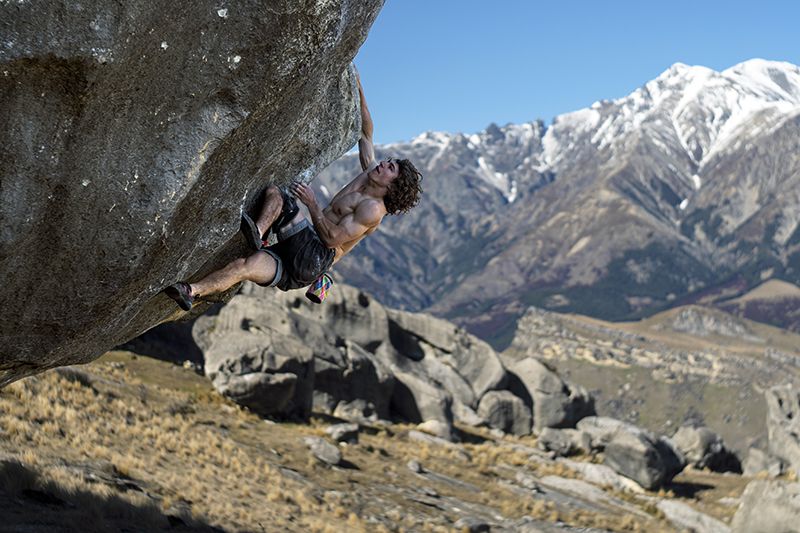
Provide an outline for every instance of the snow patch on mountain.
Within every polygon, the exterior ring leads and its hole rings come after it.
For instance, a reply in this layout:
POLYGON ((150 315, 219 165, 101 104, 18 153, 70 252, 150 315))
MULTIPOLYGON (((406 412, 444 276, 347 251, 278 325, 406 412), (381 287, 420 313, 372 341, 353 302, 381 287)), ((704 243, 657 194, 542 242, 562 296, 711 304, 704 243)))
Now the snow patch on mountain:
POLYGON ((491 167, 487 162, 485 158, 481 156, 477 160, 481 176, 484 180, 498 189, 503 193, 509 203, 513 202, 516 197, 516 182, 510 179, 507 173, 498 172, 491 167))
MULTIPOLYGON (((587 108, 557 116, 548 128, 538 121, 500 127, 492 123, 483 131, 466 135, 432 131, 421 134, 405 145, 413 149, 422 148, 431 153, 430 166, 435 167, 455 155, 459 162, 512 202, 531 171, 558 174, 567 169, 563 166, 580 160, 584 150, 608 151, 611 158, 628 153, 632 143, 646 142, 670 158, 685 158, 685 165, 671 166, 679 180, 697 192, 703 185, 704 168, 717 156, 743 147, 759 136, 769 133, 800 111, 800 68, 789 63, 752 59, 720 72, 704 67, 676 63, 655 78, 623 98, 596 102, 587 108)), ((687 197, 675 207, 685 211, 692 196, 688 189, 680 197, 687 197)))
POLYGON ((614 150, 632 132, 650 124, 661 130, 669 124, 674 132, 673 142, 663 135, 651 140, 666 150, 682 150, 698 168, 713 155, 730 147, 744 136, 752 138, 774 128, 781 118, 800 109, 800 68, 792 64, 754 59, 735 66, 720 73, 705 67, 676 63, 656 78, 625 97, 612 101, 595 102, 591 107, 557 117, 544 138, 543 168, 556 166, 567 157, 566 152, 578 144, 573 141, 591 131, 590 142, 599 150, 607 148, 614 150), (760 129, 752 127, 755 116, 760 118, 760 129))
POLYGON ((566 156, 571 149, 578 145, 578 139, 597 128, 602 114, 597 109, 586 108, 581 110, 557 116, 554 120, 552 125, 548 128, 542 140, 543 149, 542 162, 545 168, 554 168, 566 156))

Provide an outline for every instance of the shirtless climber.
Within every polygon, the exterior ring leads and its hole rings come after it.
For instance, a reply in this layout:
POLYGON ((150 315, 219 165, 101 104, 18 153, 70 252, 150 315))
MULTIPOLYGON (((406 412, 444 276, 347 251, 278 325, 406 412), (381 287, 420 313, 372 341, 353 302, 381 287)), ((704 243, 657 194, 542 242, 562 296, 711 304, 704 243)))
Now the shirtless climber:
POLYGON ((359 88, 362 128, 359 144, 359 156, 362 172, 335 195, 328 206, 323 209, 318 205, 314 190, 304 183, 293 183, 288 191, 272 186, 267 189, 263 206, 257 219, 253 221, 245 212, 242 216, 242 230, 254 252, 249 257, 236 259, 224 267, 195 282, 179 282, 165 289, 166 294, 175 300, 181 308, 188 311, 196 298, 223 292, 237 283, 248 280, 263 286, 274 286, 285 291, 310 285, 365 237, 375 231, 385 215, 405 212, 417 204, 422 191, 420 185, 422 176, 410 161, 390 158, 379 163, 374 162, 373 125, 359 79, 359 88), (265 247, 263 240, 271 229, 277 237, 277 244, 265 247), (292 195, 308 207, 311 222, 302 214, 292 195))

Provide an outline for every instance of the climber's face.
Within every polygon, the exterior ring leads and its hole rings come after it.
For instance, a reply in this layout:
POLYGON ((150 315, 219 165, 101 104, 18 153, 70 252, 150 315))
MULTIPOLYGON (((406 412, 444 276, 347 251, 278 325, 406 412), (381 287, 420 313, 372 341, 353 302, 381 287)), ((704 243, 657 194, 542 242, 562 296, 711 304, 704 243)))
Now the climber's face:
POLYGON ((373 180, 384 186, 388 186, 399 174, 399 167, 396 159, 390 158, 379 163, 373 172, 373 180))

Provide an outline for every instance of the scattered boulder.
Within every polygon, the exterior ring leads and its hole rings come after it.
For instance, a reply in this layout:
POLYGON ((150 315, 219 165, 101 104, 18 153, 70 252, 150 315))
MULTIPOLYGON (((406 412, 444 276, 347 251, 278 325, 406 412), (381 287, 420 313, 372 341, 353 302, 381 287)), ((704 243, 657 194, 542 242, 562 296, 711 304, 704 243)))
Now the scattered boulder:
POLYGON ((624 431, 635 434, 643 431, 632 424, 609 417, 589 416, 580 420, 576 425, 577 429, 589 435, 592 449, 599 451, 603 451, 607 445, 618 431, 624 431))
POLYGON ((591 437, 586 433, 582 431, 574 429, 564 429, 544 428, 537 437, 537 446, 544 451, 550 451, 554 452, 556 456, 563 457, 579 454, 587 454, 591 452, 591 437))
POLYGON ((648 490, 656 489, 671 481, 674 476, 681 472, 685 465, 685 460, 669 441, 663 437, 656 437, 644 431, 632 432, 623 430, 616 432, 605 448, 604 463, 619 473, 634 480, 648 490))
POLYGON ((758 533, 795 532, 799 530, 798 517, 800 517, 800 483, 794 483, 778 481, 766 481, 756 480, 748 484, 741 498, 741 502, 732 522, 732 529, 734 533, 758 533))
POLYGON ((351 444, 355 444, 358 442, 359 428, 358 424, 352 423, 341 423, 339 424, 332 425, 325 429, 325 433, 331 437, 335 442, 345 442, 351 444))
POLYGON ((432 444, 453 448, 459 446, 450 440, 426 432, 415 430, 410 430, 407 437, 411 440, 423 443, 432 444))
POLYGON ((340 450, 334 445, 322 438, 318 437, 306 437, 304 440, 305 444, 309 447, 311 453, 315 458, 324 463, 333 466, 339 465, 342 460, 342 455, 340 450))
POLYGON ((336 406, 332 413, 334 417, 358 423, 370 423, 379 420, 372 403, 362 399, 356 399, 351 401, 343 401, 333 402, 336 406))
POLYGON ((456 442, 458 441, 452 425, 438 420, 427 420, 417 425, 418 430, 429 434, 446 440, 450 442, 456 442))
POLYGON ((487 420, 480 416, 471 408, 458 401, 453 401, 452 410, 455 421, 459 422, 466 425, 474 427, 482 427, 487 425, 487 420))
POLYGON ((531 412, 521 399, 509 392, 510 391, 488 391, 481 400, 478 409, 478 416, 486 420, 489 426, 517 436, 529 435, 531 431, 531 412))
MULTIPOLYGON (((315 368, 314 385, 316 393, 326 401, 319 406, 327 408, 325 412, 331 414, 344 404, 340 410, 353 410, 355 401, 361 407, 360 416, 364 418, 374 417, 388 419, 390 415, 390 402, 395 383, 394 376, 381 359, 350 340, 335 340, 336 345, 329 345, 322 339, 307 334, 301 337, 306 344, 311 347, 315 358, 315 368)), ((316 328, 309 324, 304 329, 308 331, 316 328)), ((303 334, 298 330, 297 335, 303 334)))
POLYGON ((454 367, 442 361, 435 353, 431 353, 430 347, 425 347, 425 352, 429 354, 416 364, 408 366, 417 373, 421 374, 438 386, 447 391, 452 397, 454 402, 458 402, 471 407, 477 407, 477 398, 470 385, 460 374, 454 367))
POLYGON ((589 462, 576 461, 568 459, 560 458, 558 462, 579 473, 584 480, 605 487, 610 487, 614 490, 640 493, 644 492, 642 486, 629 478, 621 475, 608 466, 589 462))
POLYGON ((219 373, 213 383, 215 387, 221 394, 263 416, 294 417, 304 418, 308 413, 302 406, 292 402, 297 388, 298 378, 296 374, 292 373, 251 372, 243 375, 219 373))
POLYGON ((413 472, 419 474, 424 473, 424 469, 420 462, 418 460, 412 459, 413 460, 409 460, 407 464, 407 468, 413 472))
MULTIPOLYGON (((405 352, 419 353, 425 351, 425 345, 437 353, 442 362, 457 370, 458 373, 470 386, 475 398, 481 398, 487 391, 504 388, 507 378, 506 371, 498 355, 487 343, 449 322, 426 314, 408 312, 397 310, 388 310, 389 321, 393 344, 400 350, 405 346, 405 352)), ((472 407, 472 402, 463 402, 472 407)))
POLYGON ((407 421, 417 423, 429 420, 440 420, 451 426, 453 421, 452 408, 452 397, 448 392, 416 374, 394 367, 392 370, 396 380, 391 402, 392 411, 407 421))
POLYGON ((554 475, 548 475, 541 479, 542 485, 547 489, 555 489, 560 492, 574 495, 579 497, 581 501, 590 502, 605 507, 615 507, 618 509, 622 509, 628 514, 642 517, 647 516, 644 512, 637 507, 612 496, 600 488, 583 480, 563 477, 554 475))
POLYGON ((509 390, 525 401, 526 405, 532 408, 534 431, 538 432, 545 427, 560 428, 574 428, 576 423, 583 418, 595 414, 594 400, 584 388, 566 382, 559 377, 557 373, 536 359, 529 357, 510 363, 508 368, 509 376, 509 390))
POLYGON ((773 456, 759 449, 751 447, 749 450, 743 466, 743 474, 749 476, 754 476, 764 472, 770 478, 774 478, 779 476, 785 472, 785 464, 781 459, 773 456))
POLYGON ((258 299, 250 296, 240 295, 231 300, 214 319, 214 327, 210 332, 204 328, 204 351, 206 372, 215 388, 222 394, 262 415, 306 419, 310 413, 313 402, 314 370, 314 357, 310 349, 298 339, 280 334, 269 328, 269 315, 265 314, 258 299))
POLYGON ((788 467, 793 468, 796 472, 800 472, 800 392, 793 385, 786 385, 773 387, 767 390, 765 394, 767 406, 767 423, 769 452, 776 457, 780 458, 786 463, 788 467))
POLYGON ((684 456, 689 464, 699 469, 707 468, 713 471, 742 473, 741 463, 737 455, 727 448, 720 436, 707 427, 681 426, 671 440, 684 456))
POLYGON ((700 512, 688 505, 682 502, 673 500, 664 499, 657 502, 656 506, 673 525, 680 531, 690 531, 694 533, 730 533, 730 527, 726 524, 706 514, 700 512))
POLYGON ((522 472, 517 472, 515 475, 515 481, 521 486, 535 493, 541 493, 542 490, 536 478, 522 472))

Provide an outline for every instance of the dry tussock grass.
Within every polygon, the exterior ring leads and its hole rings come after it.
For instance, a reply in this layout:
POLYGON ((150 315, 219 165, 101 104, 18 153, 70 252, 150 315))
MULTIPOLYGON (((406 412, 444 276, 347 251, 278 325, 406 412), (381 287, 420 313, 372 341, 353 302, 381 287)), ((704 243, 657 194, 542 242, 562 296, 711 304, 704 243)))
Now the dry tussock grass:
MULTIPOLYGON (((279 470, 265 460, 263 451, 239 444, 230 437, 230 428, 249 423, 264 424, 252 415, 228 405, 216 395, 203 396, 147 387, 136 377, 115 366, 104 365, 102 377, 89 386, 64 378, 53 372, 13 383, 0 392, 0 449, 17 457, 47 491, 93 515, 99 514, 98 507, 121 516, 141 513, 137 520, 150 515, 157 517, 154 528, 165 526, 163 512, 179 502, 189 504, 197 521, 221 525, 228 529, 250 530, 258 524, 278 526, 290 515, 295 526, 303 525, 313 530, 342 526, 357 527, 358 516, 344 516, 309 496, 308 487, 283 476, 279 470), (156 499, 149 498, 140 492, 119 492, 107 485, 88 482, 74 472, 57 465, 62 459, 67 463, 111 464, 116 476, 138 480, 146 484, 156 499), (191 407, 173 415, 168 412, 177 404, 191 407), (115 387, 107 387, 101 380, 119 380, 115 387), (227 412, 218 412, 224 404, 227 412), (96 502, 89 506, 84 500, 96 502)), ((22 490, 9 483, 6 475, 0 487, 13 493, 22 490)))
MULTIPOLYGON (((560 463, 542 464, 512 445, 532 446, 532 439, 509 437, 499 444, 489 440, 456 448, 414 441, 407 436, 415 426, 398 424, 361 433, 359 445, 343 447, 345 458, 358 466, 356 470, 330 469, 311 457, 301 438, 308 435, 325 436, 326 419, 315 418, 307 425, 283 423, 271 425, 215 394, 206 381, 190 373, 175 375, 175 387, 166 387, 170 372, 178 372, 160 362, 129 358, 123 362, 92 364, 88 379, 69 379, 52 372, 15 383, 0 392, 0 450, 14 454, 31 474, 21 482, 43 487, 69 502, 83 501, 92 516, 106 516, 111 509, 135 522, 140 512, 155 530, 164 525, 165 513, 178 513, 184 520, 242 531, 280 530, 325 532, 354 531, 449 531, 457 516, 410 501, 407 494, 425 484, 444 496, 497 510, 511 520, 527 516, 542 520, 561 521, 574 526, 603 528, 618 531, 659 531, 663 522, 559 507, 532 492, 526 496, 508 488, 515 483, 511 470, 542 476, 576 477, 576 473, 560 463), (121 492, 111 484, 88 482, 73 466, 86 465, 109 472, 111 477, 139 483, 147 493, 136 491, 121 492), (478 487, 476 492, 423 478, 404 466, 411 459, 419 460, 426 469, 478 487), (378 498, 373 494, 385 485, 404 488, 395 492, 383 490, 378 498), (382 522, 368 521, 368 517, 380 517, 382 522)), ((25 488, 14 487, 0 469, 0 490, 19 492, 25 488)), ((489 435, 478 429, 476 437, 489 435)))

